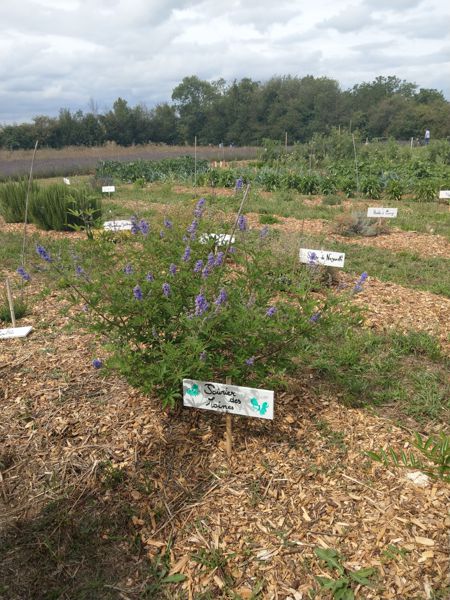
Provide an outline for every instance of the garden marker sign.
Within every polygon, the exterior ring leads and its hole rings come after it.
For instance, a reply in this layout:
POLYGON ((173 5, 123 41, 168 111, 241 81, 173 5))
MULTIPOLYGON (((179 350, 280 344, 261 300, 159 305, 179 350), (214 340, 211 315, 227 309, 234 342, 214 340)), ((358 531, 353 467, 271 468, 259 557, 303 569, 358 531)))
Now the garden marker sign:
POLYGON ((103 227, 105 230, 110 231, 127 231, 132 229, 132 222, 129 220, 118 220, 114 221, 108 221, 104 222, 103 227))
POLYGON ((399 209, 395 208, 370 207, 369 207, 367 211, 367 217, 380 218, 396 218, 398 210, 399 209))
POLYGON ((232 385, 208 382, 203 382, 187 379, 183 379, 183 405, 189 407, 204 409, 222 413, 247 416, 273 420, 274 414, 274 392, 267 390, 250 388, 232 385))
POLYGON ((439 195, 439 199, 450 199, 450 190, 440 190, 439 195))
POLYGON ((110 193, 115 192, 115 186, 111 185, 113 186, 102 186, 102 192, 105 193, 110 193))
POLYGON ((0 339, 6 339, 26 337, 32 330, 32 326, 25 326, 23 327, 15 327, 3 329, 0 330, 0 339))
POLYGON ((63 179, 64 184, 69 185, 70 185, 70 179, 65 177, 63 179))
POLYGON ((344 268, 345 253, 320 250, 306 249, 301 248, 299 254, 300 262, 313 265, 317 264, 327 266, 344 268))

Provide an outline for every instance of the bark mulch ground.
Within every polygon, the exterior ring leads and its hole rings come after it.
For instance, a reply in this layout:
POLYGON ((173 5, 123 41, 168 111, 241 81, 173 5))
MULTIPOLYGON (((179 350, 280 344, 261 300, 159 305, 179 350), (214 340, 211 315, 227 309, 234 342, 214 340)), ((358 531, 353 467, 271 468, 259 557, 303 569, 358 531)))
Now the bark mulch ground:
MULTIPOLYGON (((217 599, 226 587, 247 599, 260 587, 263 598, 304 598, 318 576, 335 576, 314 553, 315 548, 337 549, 347 570, 373 566, 378 571, 372 588, 356 588, 357 597, 387 599, 432 598, 432 591, 443 590, 448 581, 449 487, 428 479, 421 487, 407 478, 405 472, 395 472, 369 461, 362 452, 390 445, 408 449, 412 434, 384 418, 340 405, 338 397, 318 393, 315 378, 306 374, 276 398, 276 416, 274 422, 234 419, 234 455, 228 463, 223 443, 224 417, 185 409, 177 419, 162 411, 156 400, 141 395, 122 380, 92 369, 89 362, 97 354, 92 337, 63 329, 67 319, 59 314, 61 303, 56 294, 35 302, 33 314, 22 321, 34 324, 35 330, 26 340, 4 340, 0 347, 0 363, 2 419, 0 425, 1 452, 0 521, 5 531, 12 524, 35 519, 43 506, 72 490, 69 515, 79 508, 84 494, 96 492, 107 510, 120 501, 130 506, 132 523, 149 560, 154 561, 170 545, 171 572, 187 575, 181 586, 189 599, 206 589, 217 599)), ((375 315, 392 296, 390 286, 371 280, 357 302, 367 301, 375 315)), ((142 598, 143 584, 133 569, 113 584, 125 598, 142 598)), ((118 561, 128 550, 119 541, 116 547, 118 561)), ((6 555, 4 576, 10 581, 11 562, 6 555)))

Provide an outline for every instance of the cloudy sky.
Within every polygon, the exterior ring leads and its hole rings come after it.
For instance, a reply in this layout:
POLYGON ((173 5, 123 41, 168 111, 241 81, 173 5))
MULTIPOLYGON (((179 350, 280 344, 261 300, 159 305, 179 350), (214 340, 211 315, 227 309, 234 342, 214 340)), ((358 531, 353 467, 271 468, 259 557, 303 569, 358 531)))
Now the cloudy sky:
POLYGON ((122 96, 133 106, 141 102, 150 107, 161 101, 169 101, 173 89, 185 76, 194 74, 207 81, 222 78, 228 81, 245 77, 263 81, 274 75, 325 76, 336 79, 344 90, 380 75, 394 75, 423 87, 439 89, 450 101, 450 3, 445 0, 116 0, 0 0, 0 124, 26 121, 39 114, 54 115, 63 107, 88 111, 94 102, 100 112, 109 109, 116 98, 122 96))

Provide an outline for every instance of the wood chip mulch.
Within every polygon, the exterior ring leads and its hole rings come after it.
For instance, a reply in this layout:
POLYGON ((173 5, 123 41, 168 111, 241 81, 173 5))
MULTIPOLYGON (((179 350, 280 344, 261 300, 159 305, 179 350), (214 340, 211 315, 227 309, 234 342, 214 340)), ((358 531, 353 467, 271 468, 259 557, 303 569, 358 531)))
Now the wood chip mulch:
MULTIPOLYGON (((103 489, 104 502, 119 494, 134 508, 133 524, 152 560, 172 539, 171 570, 188 576, 182 585, 189 599, 207 589, 218 599, 225 585, 244 598, 252 598, 252 591, 262 584, 264 599, 307 599, 307 590, 316 586, 315 575, 332 576, 314 553, 315 547, 338 549, 348 569, 374 566, 378 571, 372 588, 356 588, 356 598, 381 599, 431 598, 448 583, 449 486, 427 479, 422 487, 406 478, 406 472, 392 471, 368 460, 362 452, 392 445, 407 449, 413 436, 384 418, 339 404, 339 398, 319 393, 316 379, 308 374, 290 384, 289 391, 276 396, 276 420, 234 419, 234 455, 228 463, 223 440, 224 420, 220 415, 185 409, 177 419, 163 412, 155 399, 145 397, 117 377, 106 378, 102 370, 95 371, 89 363, 97 351, 93 337, 62 329, 67 319, 59 314, 61 303, 56 294, 35 302, 33 313, 20 324, 34 324, 35 330, 26 340, 3 340, 0 349, 1 406, 0 441, 2 464, 0 483, 0 527, 24 517, 32 518, 40 508, 72 486, 82 495, 85 490, 103 489), (126 474, 118 490, 100 488, 106 463, 126 474), (197 557, 222 556, 222 566, 207 568, 197 557)), ((119 584, 128 598, 138 598, 137 583, 131 576, 119 584)), ((383 291, 372 279, 365 289, 366 299, 383 291)))

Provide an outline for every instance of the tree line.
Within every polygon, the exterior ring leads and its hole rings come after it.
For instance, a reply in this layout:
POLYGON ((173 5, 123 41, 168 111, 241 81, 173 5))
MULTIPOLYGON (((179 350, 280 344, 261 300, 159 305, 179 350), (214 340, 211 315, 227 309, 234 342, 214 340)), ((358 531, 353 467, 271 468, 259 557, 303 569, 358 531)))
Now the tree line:
POLYGON ((335 127, 342 127, 371 139, 392 137, 398 139, 422 138, 426 128, 430 129, 434 138, 446 138, 450 136, 450 103, 437 89, 423 88, 393 76, 378 76, 374 81, 360 83, 343 92, 335 79, 308 75, 304 77, 282 76, 261 82, 246 78, 228 83, 222 79, 210 82, 194 76, 185 77, 173 90, 170 102, 164 102, 150 109, 143 104, 131 107, 125 99, 119 97, 108 112, 100 114, 95 109, 88 112, 61 109, 57 117, 37 116, 31 122, 0 127, 0 147, 8 149, 31 149, 38 138, 41 146, 60 148, 70 145, 95 146, 111 141, 123 146, 151 143, 178 144, 193 144, 196 137, 198 144, 259 145, 263 139, 284 140, 286 135, 289 143, 309 141, 314 134, 327 134, 335 127))

